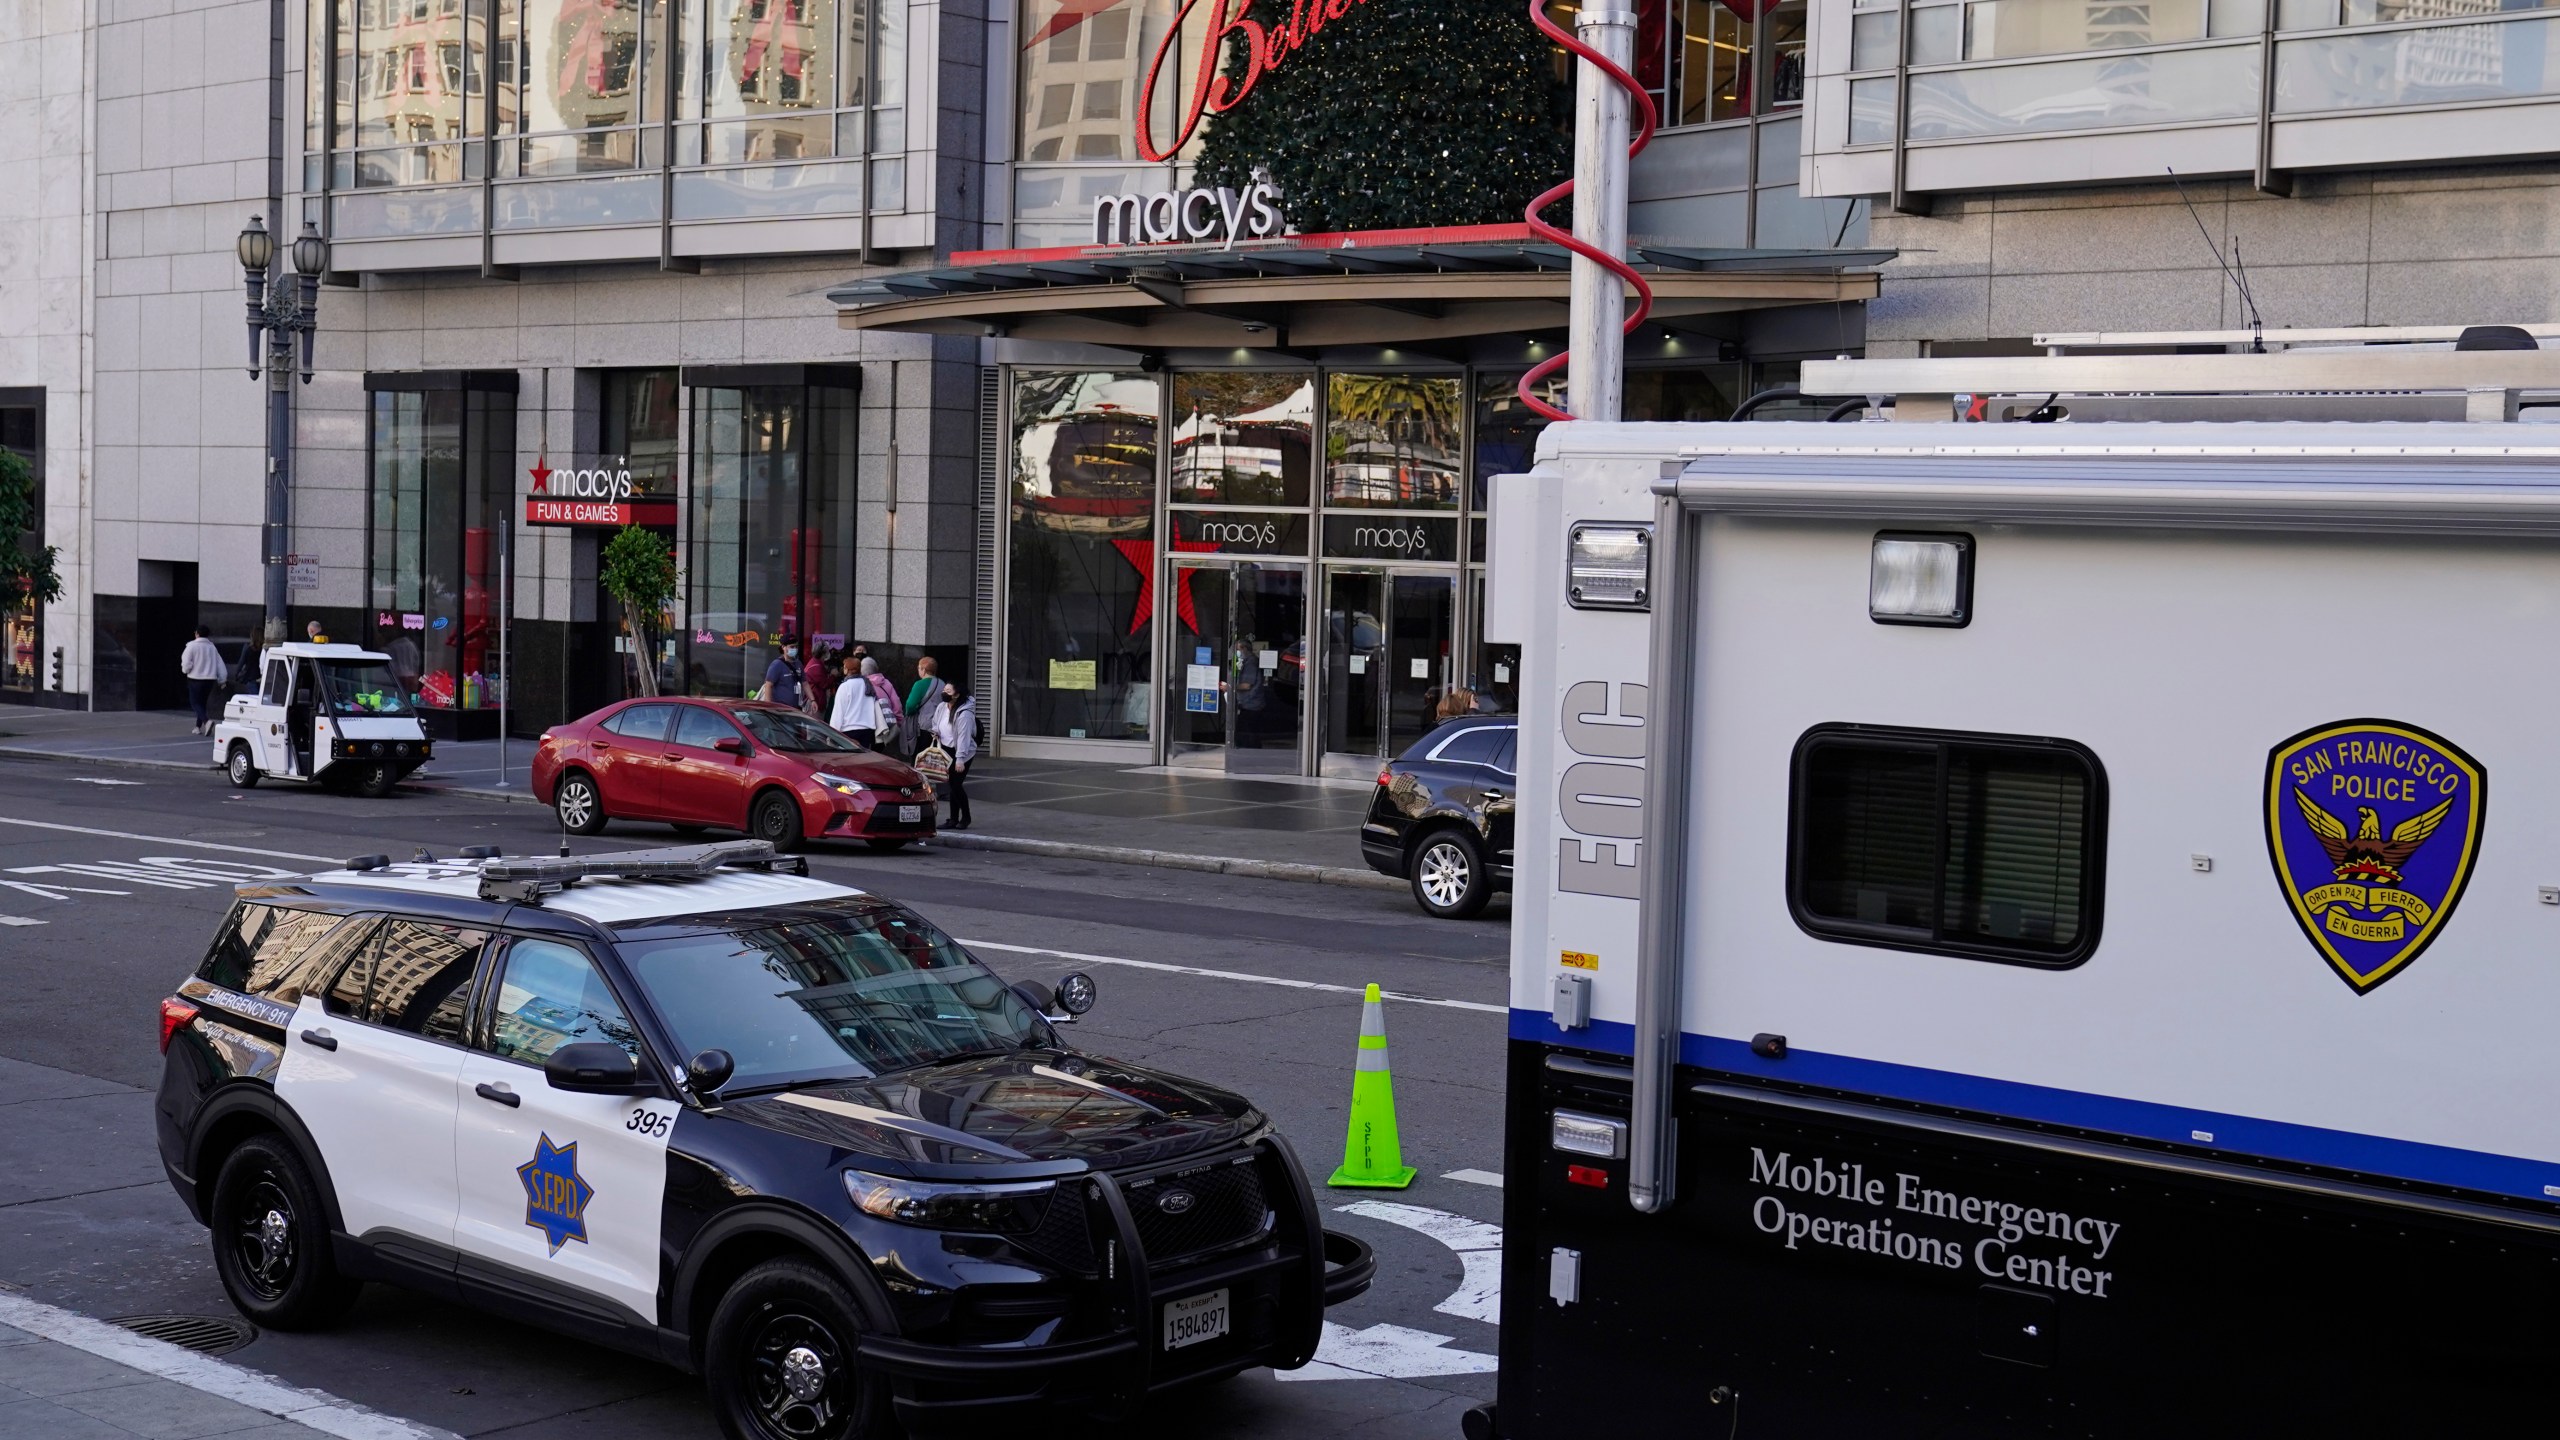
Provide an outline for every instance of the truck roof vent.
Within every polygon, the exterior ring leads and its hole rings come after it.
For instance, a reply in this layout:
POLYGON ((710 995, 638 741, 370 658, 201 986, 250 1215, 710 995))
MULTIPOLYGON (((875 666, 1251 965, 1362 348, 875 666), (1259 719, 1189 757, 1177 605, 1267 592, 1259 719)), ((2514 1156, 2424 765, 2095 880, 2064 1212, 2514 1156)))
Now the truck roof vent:
POLYGON ((2532 335, 2520 327, 2508 325, 2474 325, 2462 330, 2455 343, 2454 349, 2459 352, 2476 351, 2495 351, 2538 350, 2539 345, 2532 335))

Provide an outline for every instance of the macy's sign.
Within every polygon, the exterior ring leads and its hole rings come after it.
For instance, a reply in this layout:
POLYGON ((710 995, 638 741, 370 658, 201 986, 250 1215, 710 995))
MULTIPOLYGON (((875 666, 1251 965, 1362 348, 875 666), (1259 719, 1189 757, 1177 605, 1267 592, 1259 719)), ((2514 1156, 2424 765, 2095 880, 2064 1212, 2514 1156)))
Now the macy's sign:
POLYGON ((1277 237, 1285 232, 1287 223, 1278 206, 1278 193, 1272 185, 1258 181, 1240 193, 1229 186, 1097 197, 1093 210, 1094 245, 1182 242, 1201 243, 1223 240, 1230 249, 1238 239, 1277 237))

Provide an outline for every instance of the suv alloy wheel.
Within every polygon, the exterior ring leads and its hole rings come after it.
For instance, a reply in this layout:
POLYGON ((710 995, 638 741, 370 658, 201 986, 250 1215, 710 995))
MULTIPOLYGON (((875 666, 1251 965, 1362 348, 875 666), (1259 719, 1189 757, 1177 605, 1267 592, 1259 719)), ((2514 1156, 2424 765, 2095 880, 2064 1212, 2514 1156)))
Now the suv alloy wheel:
POLYGON ((285 1331, 320 1327, 342 1316, 361 1287, 336 1272, 317 1186, 293 1146, 277 1135, 261 1135, 245 1141, 226 1158, 217 1179, 209 1213, 218 1274, 231 1301, 242 1314, 262 1326, 285 1331))
POLYGON ((1445 827, 1429 832, 1414 850, 1409 868, 1411 886, 1418 904, 1429 914, 1443 918, 1468 918, 1482 911, 1489 900, 1492 886, 1479 842, 1465 829, 1445 827))

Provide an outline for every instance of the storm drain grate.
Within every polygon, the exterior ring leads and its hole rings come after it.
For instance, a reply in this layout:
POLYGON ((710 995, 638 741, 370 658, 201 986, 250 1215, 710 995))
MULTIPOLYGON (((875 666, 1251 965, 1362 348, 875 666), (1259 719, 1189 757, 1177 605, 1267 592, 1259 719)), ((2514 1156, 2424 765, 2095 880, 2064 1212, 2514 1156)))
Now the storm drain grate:
POLYGON ((258 1332, 252 1325, 236 1319, 186 1315, 144 1315, 113 1318, 109 1323, 147 1337, 167 1342, 198 1353, 217 1356, 237 1351, 257 1339, 258 1332))

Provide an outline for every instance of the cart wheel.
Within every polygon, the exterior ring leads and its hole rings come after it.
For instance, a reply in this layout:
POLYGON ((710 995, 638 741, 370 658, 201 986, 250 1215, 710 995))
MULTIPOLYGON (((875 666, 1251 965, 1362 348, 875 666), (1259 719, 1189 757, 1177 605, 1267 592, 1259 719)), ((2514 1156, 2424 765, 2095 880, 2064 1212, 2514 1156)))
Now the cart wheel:
POLYGON ((235 740, 229 750, 226 761, 226 772, 232 786, 243 789, 255 787, 262 775, 254 764, 250 749, 246 742, 235 740))
POLYGON ((381 798, 391 793, 398 783, 399 775, 394 767, 386 763, 369 763, 358 768, 355 787, 357 793, 367 798, 381 798))

